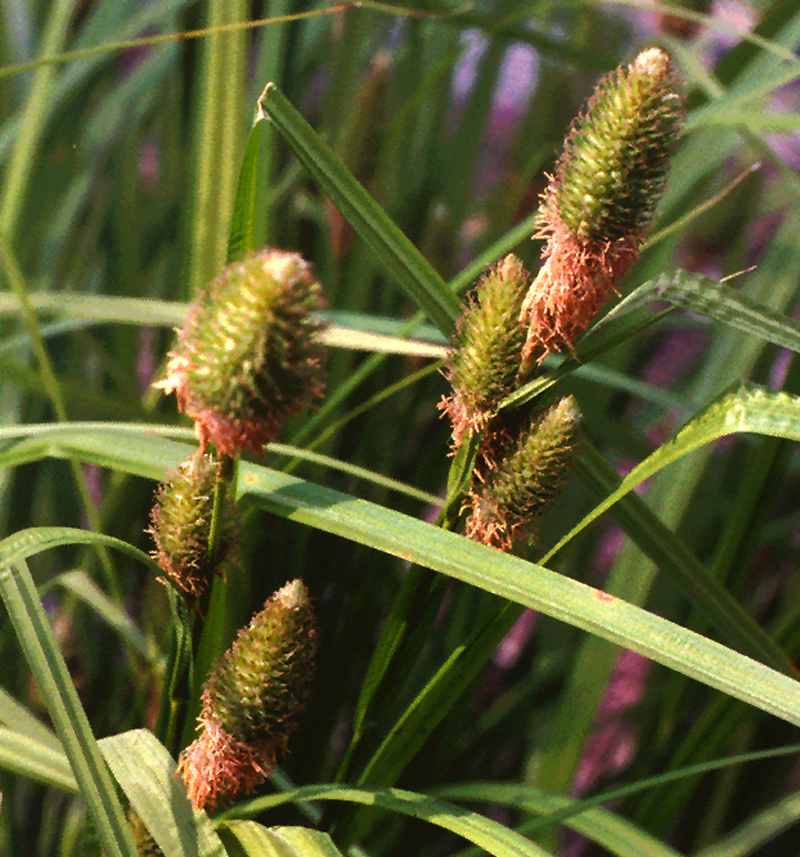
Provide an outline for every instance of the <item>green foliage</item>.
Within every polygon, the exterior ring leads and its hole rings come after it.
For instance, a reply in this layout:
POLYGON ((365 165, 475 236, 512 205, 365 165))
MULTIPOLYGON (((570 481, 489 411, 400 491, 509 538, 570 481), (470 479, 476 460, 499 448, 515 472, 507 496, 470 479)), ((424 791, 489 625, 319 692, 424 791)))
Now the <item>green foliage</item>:
MULTIPOLYGON (((800 605, 797 564, 800 324, 793 318, 800 278, 795 82, 800 18, 795 3, 762 2, 750 34, 733 37, 716 4, 688 3, 650 10, 586 2, 357 4, 246 4, 238 0, 70 3, 8 2, 0 17, 0 587, 0 853, 37 855, 136 854, 128 819, 165 855, 352 854, 559 854, 579 834, 613 855, 787 855, 798 852, 795 727, 800 724, 800 605), (159 581, 149 527, 157 484, 197 449, 192 428, 150 384, 164 375, 176 325, 227 265, 267 246, 307 259, 331 309, 311 321, 329 350, 327 390, 314 411, 293 416, 262 458, 230 462, 203 486, 214 533, 203 536, 216 563, 232 535, 218 512, 226 494, 241 507, 240 560, 188 614, 182 597, 159 581), (541 272, 537 206, 560 153, 574 118, 597 139, 567 144, 582 171, 560 203, 582 222, 597 172, 610 173, 608 138, 634 131, 628 121, 592 123, 581 105, 603 75, 612 74, 592 105, 602 113, 614 99, 651 101, 649 171, 626 149, 638 199, 617 196, 607 213, 624 233, 649 222, 664 173, 663 145, 677 130, 672 66, 685 85, 686 117, 648 243, 617 288, 623 297, 591 322, 582 309, 571 347, 510 371, 527 326, 504 326, 521 311, 528 274, 483 331, 493 363, 469 393, 488 418, 471 422, 457 453, 436 405, 453 392, 441 371, 468 289, 513 252, 515 272, 541 272), (303 579, 320 628, 314 682, 285 757, 258 795, 212 812, 193 809, 176 774, 177 756, 192 740, 206 676, 254 614, 285 581, 303 579), (486 426, 528 427, 555 401, 574 401, 583 415, 574 471, 538 519, 538 541, 507 554, 464 537, 464 493, 475 470, 489 486, 503 467, 481 469, 486 426), (664 80, 627 80, 630 61, 655 42, 671 57, 664 80)), ((208 314, 224 324, 198 350, 220 365, 227 339, 255 317, 244 279, 232 279, 230 305, 208 314)), ((265 398, 246 355, 233 375, 265 398)), ((207 399, 229 394, 204 368, 207 399)), ((224 682, 242 693, 242 676, 223 662, 224 682)), ((565 345, 554 333, 534 357, 565 345)))

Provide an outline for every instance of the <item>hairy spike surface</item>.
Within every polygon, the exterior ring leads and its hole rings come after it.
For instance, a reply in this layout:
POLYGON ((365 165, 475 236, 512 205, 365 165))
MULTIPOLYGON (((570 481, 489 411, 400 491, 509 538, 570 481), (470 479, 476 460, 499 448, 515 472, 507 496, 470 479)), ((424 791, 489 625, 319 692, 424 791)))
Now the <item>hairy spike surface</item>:
POLYGON ((521 354, 525 339, 525 328, 518 322, 522 303, 528 288, 529 276, 519 259, 510 254, 480 280, 472 297, 466 302, 449 360, 447 375, 453 386, 453 393, 439 404, 452 420, 454 444, 458 447, 466 429, 481 430, 492 417, 500 400, 513 390, 521 365, 521 354))
POLYGON ((565 473, 573 457, 574 434, 580 418, 579 407, 572 396, 567 396, 535 419, 526 433, 505 450, 487 450, 488 466, 476 468, 473 487, 464 505, 471 511, 466 523, 466 535, 471 538, 508 552, 520 536, 530 536, 530 527, 533 520, 542 514, 561 491, 565 473))
POLYGON ((296 254, 270 249, 251 254, 231 265, 199 295, 169 357, 165 378, 154 386, 176 393, 180 410, 193 418, 202 447, 212 442, 220 454, 233 456, 246 450, 258 453, 275 437, 285 421, 323 392, 322 347, 315 337, 322 326, 313 314, 324 306, 320 286, 312 276, 309 264, 296 254))
POLYGON ((288 736, 295 726, 295 718, 303 709, 311 684, 316 643, 315 621, 307 590, 301 580, 295 580, 287 584, 270 598, 221 659, 206 683, 202 699, 201 735, 182 755, 178 765, 190 798, 196 807, 213 805, 219 800, 228 800, 250 791, 273 770, 278 753, 285 752, 288 736))
POLYGON ((554 174, 541 199, 539 237, 548 239, 542 254, 545 260, 524 301, 520 317, 529 327, 524 356, 527 361, 534 357, 540 361, 549 353, 571 347, 638 257, 640 246, 662 191, 668 167, 669 156, 679 132, 683 116, 683 103, 672 62, 664 50, 654 47, 641 52, 631 65, 621 67, 600 82, 582 114, 574 121, 554 174))
POLYGON ((178 467, 159 488, 152 514, 150 531, 157 546, 153 555, 166 576, 185 596, 189 605, 193 605, 208 585, 214 573, 218 572, 219 563, 226 559, 238 540, 238 522, 236 506, 229 500, 221 511, 222 517, 221 535, 215 568, 210 566, 208 553, 209 541, 214 502, 214 490, 219 468, 217 460, 208 454, 198 451, 178 467))

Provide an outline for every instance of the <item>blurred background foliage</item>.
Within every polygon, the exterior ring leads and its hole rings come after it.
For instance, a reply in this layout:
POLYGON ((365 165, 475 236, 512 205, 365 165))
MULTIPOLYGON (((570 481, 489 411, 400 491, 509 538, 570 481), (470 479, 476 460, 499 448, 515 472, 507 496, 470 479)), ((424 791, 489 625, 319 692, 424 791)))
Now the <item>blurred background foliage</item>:
MULTIPOLYGON (((786 0, 657 3, 517 1, 340 4, 230 0, 5 0, 0 6, 0 279, 0 410, 2 427, 62 420, 177 424, 174 404, 149 390, 172 337, 170 323, 143 323, 129 307, 113 318, 108 296, 184 303, 223 266, 240 162, 258 95, 273 80, 446 280, 457 278, 483 251, 514 252, 535 272, 541 245, 530 240, 530 220, 571 121, 600 76, 653 42, 668 48, 685 77, 690 115, 650 244, 622 291, 674 266, 720 278, 748 269, 734 284, 774 309, 794 314, 800 273, 800 150, 796 48, 800 37, 800 4, 786 0), (52 307, 91 298, 84 315, 41 311, 40 332, 54 371, 52 384, 11 291, 15 281, 52 307)), ((521 781, 580 796, 724 755, 766 749, 797 739, 794 728, 555 621, 526 613, 497 652, 464 705, 456 706, 398 782, 409 789, 472 779, 521 781)), ((243 572, 230 578, 229 638, 275 588, 300 575, 313 595, 321 623, 315 691, 285 763, 296 783, 328 782, 336 777, 369 656, 406 567, 396 559, 340 538, 248 509, 243 572)), ((744 437, 695 453, 654 479, 647 494, 650 507, 798 658, 798 457, 787 440, 744 437)), ((687 313, 675 313, 572 377, 588 434, 620 473, 645 456, 708 399, 742 378, 798 392, 798 369, 790 354, 687 313)), ((167 610, 162 586, 139 567, 116 556, 110 574, 98 557, 77 549, 46 552, 32 566, 97 736, 153 723, 167 610), (136 657, 86 603, 46 583, 74 567, 86 570, 110 593, 112 585, 153 649, 151 658, 136 657)), ((448 430, 435 408, 447 384, 427 359, 332 351, 326 403, 294 424, 284 439, 441 496, 448 472, 448 430)), ((390 333, 416 310, 274 132, 263 140, 257 226, 259 242, 299 252, 312 262, 336 317, 359 330, 384 319, 390 333)), ((1 534, 52 523, 97 528, 148 550, 152 481, 47 458, 0 472, 1 534)), ((797 788, 800 771, 792 757, 739 766, 646 790, 615 804, 616 811, 691 854, 797 788)), ((561 554, 557 569, 707 634, 705 623, 607 516, 561 554)), ((2 853, 68 854, 78 809, 71 798, 3 773, 0 842, 2 853)), ((396 691, 397 712, 495 602, 494 596, 451 582, 432 633, 413 671, 396 691)), ((353 475, 271 453, 265 463, 428 520, 437 512, 422 501, 353 475)), ((373 854, 442 854, 460 846, 406 819, 392 818, 375 827, 363 844, 373 854)), ((555 543, 598 499, 575 478, 525 555, 534 560, 555 543)), ((38 698, 7 622, 0 624, 0 686, 36 711, 38 698)), ((564 856, 608 853, 576 836, 548 833, 541 840, 564 856)), ((758 851, 729 852, 796 855, 800 838, 791 828, 758 851)), ((375 724, 349 772, 353 776, 392 720, 375 724)), ((496 818, 517 824, 519 813, 493 808, 496 818)), ((299 822, 289 808, 269 822, 299 822)))

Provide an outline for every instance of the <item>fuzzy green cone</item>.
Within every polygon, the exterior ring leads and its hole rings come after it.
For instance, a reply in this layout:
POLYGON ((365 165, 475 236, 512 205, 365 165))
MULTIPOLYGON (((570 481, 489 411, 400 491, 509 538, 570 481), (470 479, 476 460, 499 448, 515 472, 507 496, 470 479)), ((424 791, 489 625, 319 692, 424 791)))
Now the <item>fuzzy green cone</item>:
POLYGON ((205 453, 197 452, 178 467, 158 489, 150 530, 156 544, 154 557, 172 584, 184 594, 190 607, 194 604, 218 571, 219 563, 226 558, 237 539, 238 529, 235 506, 229 502, 223 507, 221 534, 215 566, 210 565, 208 553, 209 539, 214 503, 214 492, 219 466, 217 461, 205 453))
POLYGON ((186 784, 188 794, 194 805, 201 808, 248 793, 273 770, 278 752, 285 752, 288 736, 295 726, 295 719, 302 710, 311 685, 316 644, 315 621, 307 591, 301 580, 294 580, 274 594, 223 656, 207 681, 202 698, 201 736, 180 755, 179 770, 186 784))
POLYGON ((154 385, 177 395, 179 409, 194 419, 201 446, 212 442, 221 455, 233 456, 247 450, 258 453, 276 437, 282 425, 308 402, 322 394, 322 347, 315 338, 321 326, 312 315, 325 305, 319 285, 312 276, 309 265, 298 255, 276 250, 266 250, 251 254, 226 268, 222 275, 212 282, 194 304, 169 358, 165 379, 154 385))
POLYGON ((601 81, 583 113, 576 120, 566 140, 565 149, 540 203, 541 228, 535 237, 548 238, 543 253, 545 261, 524 302, 520 317, 529 327, 524 359, 543 359, 549 352, 570 349, 635 261, 664 184, 670 154, 679 132, 683 116, 683 102, 670 58, 662 49, 653 47, 641 52, 630 66, 620 68, 601 81))
POLYGON ((521 536, 531 537, 531 522, 543 513, 561 490, 565 473, 572 461, 574 436, 580 417, 574 397, 566 396, 534 421, 527 433, 519 439, 506 457, 476 470, 473 487, 465 503, 470 512, 466 525, 466 534, 470 538, 507 552, 521 536))
POLYGON ((525 330, 518 322, 523 300, 528 289, 529 275, 515 255, 509 255, 481 279, 472 298, 467 301, 456 335, 447 373, 454 392, 440 403, 440 407, 452 420, 454 444, 458 446, 466 430, 481 431, 494 415, 497 404, 514 388, 521 365, 521 353, 525 340, 525 330))

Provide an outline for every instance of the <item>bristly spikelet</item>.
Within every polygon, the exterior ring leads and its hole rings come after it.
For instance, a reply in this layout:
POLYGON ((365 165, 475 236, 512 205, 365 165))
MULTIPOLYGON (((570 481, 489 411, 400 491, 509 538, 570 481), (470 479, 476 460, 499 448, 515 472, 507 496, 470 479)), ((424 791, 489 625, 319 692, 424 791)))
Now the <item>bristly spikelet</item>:
POLYGON ((311 274, 310 266, 298 255, 276 250, 266 250, 251 254, 230 266, 199 295, 169 356, 165 378, 154 385, 177 395, 179 409, 194 419, 201 446, 213 443, 220 454, 232 456, 246 450, 258 453, 275 438, 283 423, 324 390, 321 366, 323 349, 315 337, 321 326, 313 314, 324 306, 320 287, 311 274))
POLYGON ((528 432, 519 438, 503 458, 495 451, 489 465, 476 469, 472 489, 464 504, 470 511, 466 524, 466 533, 468 537, 508 552, 520 536, 531 537, 531 522, 545 511, 561 490, 565 473, 573 458, 574 436, 581 414, 573 397, 566 396, 533 421, 528 432))
POLYGON ((539 232, 533 237, 548 238, 543 253, 544 263, 525 300, 520 317, 530 326, 524 359, 543 359, 547 353, 571 347, 637 259, 643 237, 657 204, 666 176, 670 152, 678 135, 683 115, 683 104, 670 56, 656 46, 640 53, 632 64, 618 69, 600 82, 584 111, 573 124, 553 176, 541 199, 539 232))
POLYGON ((214 503, 214 491, 220 465, 212 456, 198 451, 178 467, 159 487, 152 513, 150 531, 156 544, 153 556, 170 581, 184 594, 190 608, 210 583, 213 573, 218 573, 220 563, 227 558, 238 538, 237 510, 233 502, 227 502, 221 510, 221 528, 215 567, 211 566, 208 554, 209 539, 214 503))
POLYGON ((453 442, 458 446, 466 430, 480 431, 491 419, 500 400, 513 390, 521 365, 521 353, 525 340, 525 329, 518 323, 521 307, 528 287, 529 277, 521 262, 510 254, 480 280, 473 295, 466 303, 450 355, 447 375, 453 387, 453 393, 442 401, 439 407, 449 415, 453 424, 453 442))
POLYGON ((178 768, 186 784, 189 797, 196 807, 212 806, 219 800, 229 800, 250 791, 273 770, 278 752, 285 752, 288 736, 295 726, 295 719, 302 710, 311 685, 316 644, 315 620, 306 588, 301 580, 294 580, 274 594, 223 656, 206 683, 202 698, 201 735, 181 756, 178 768))

